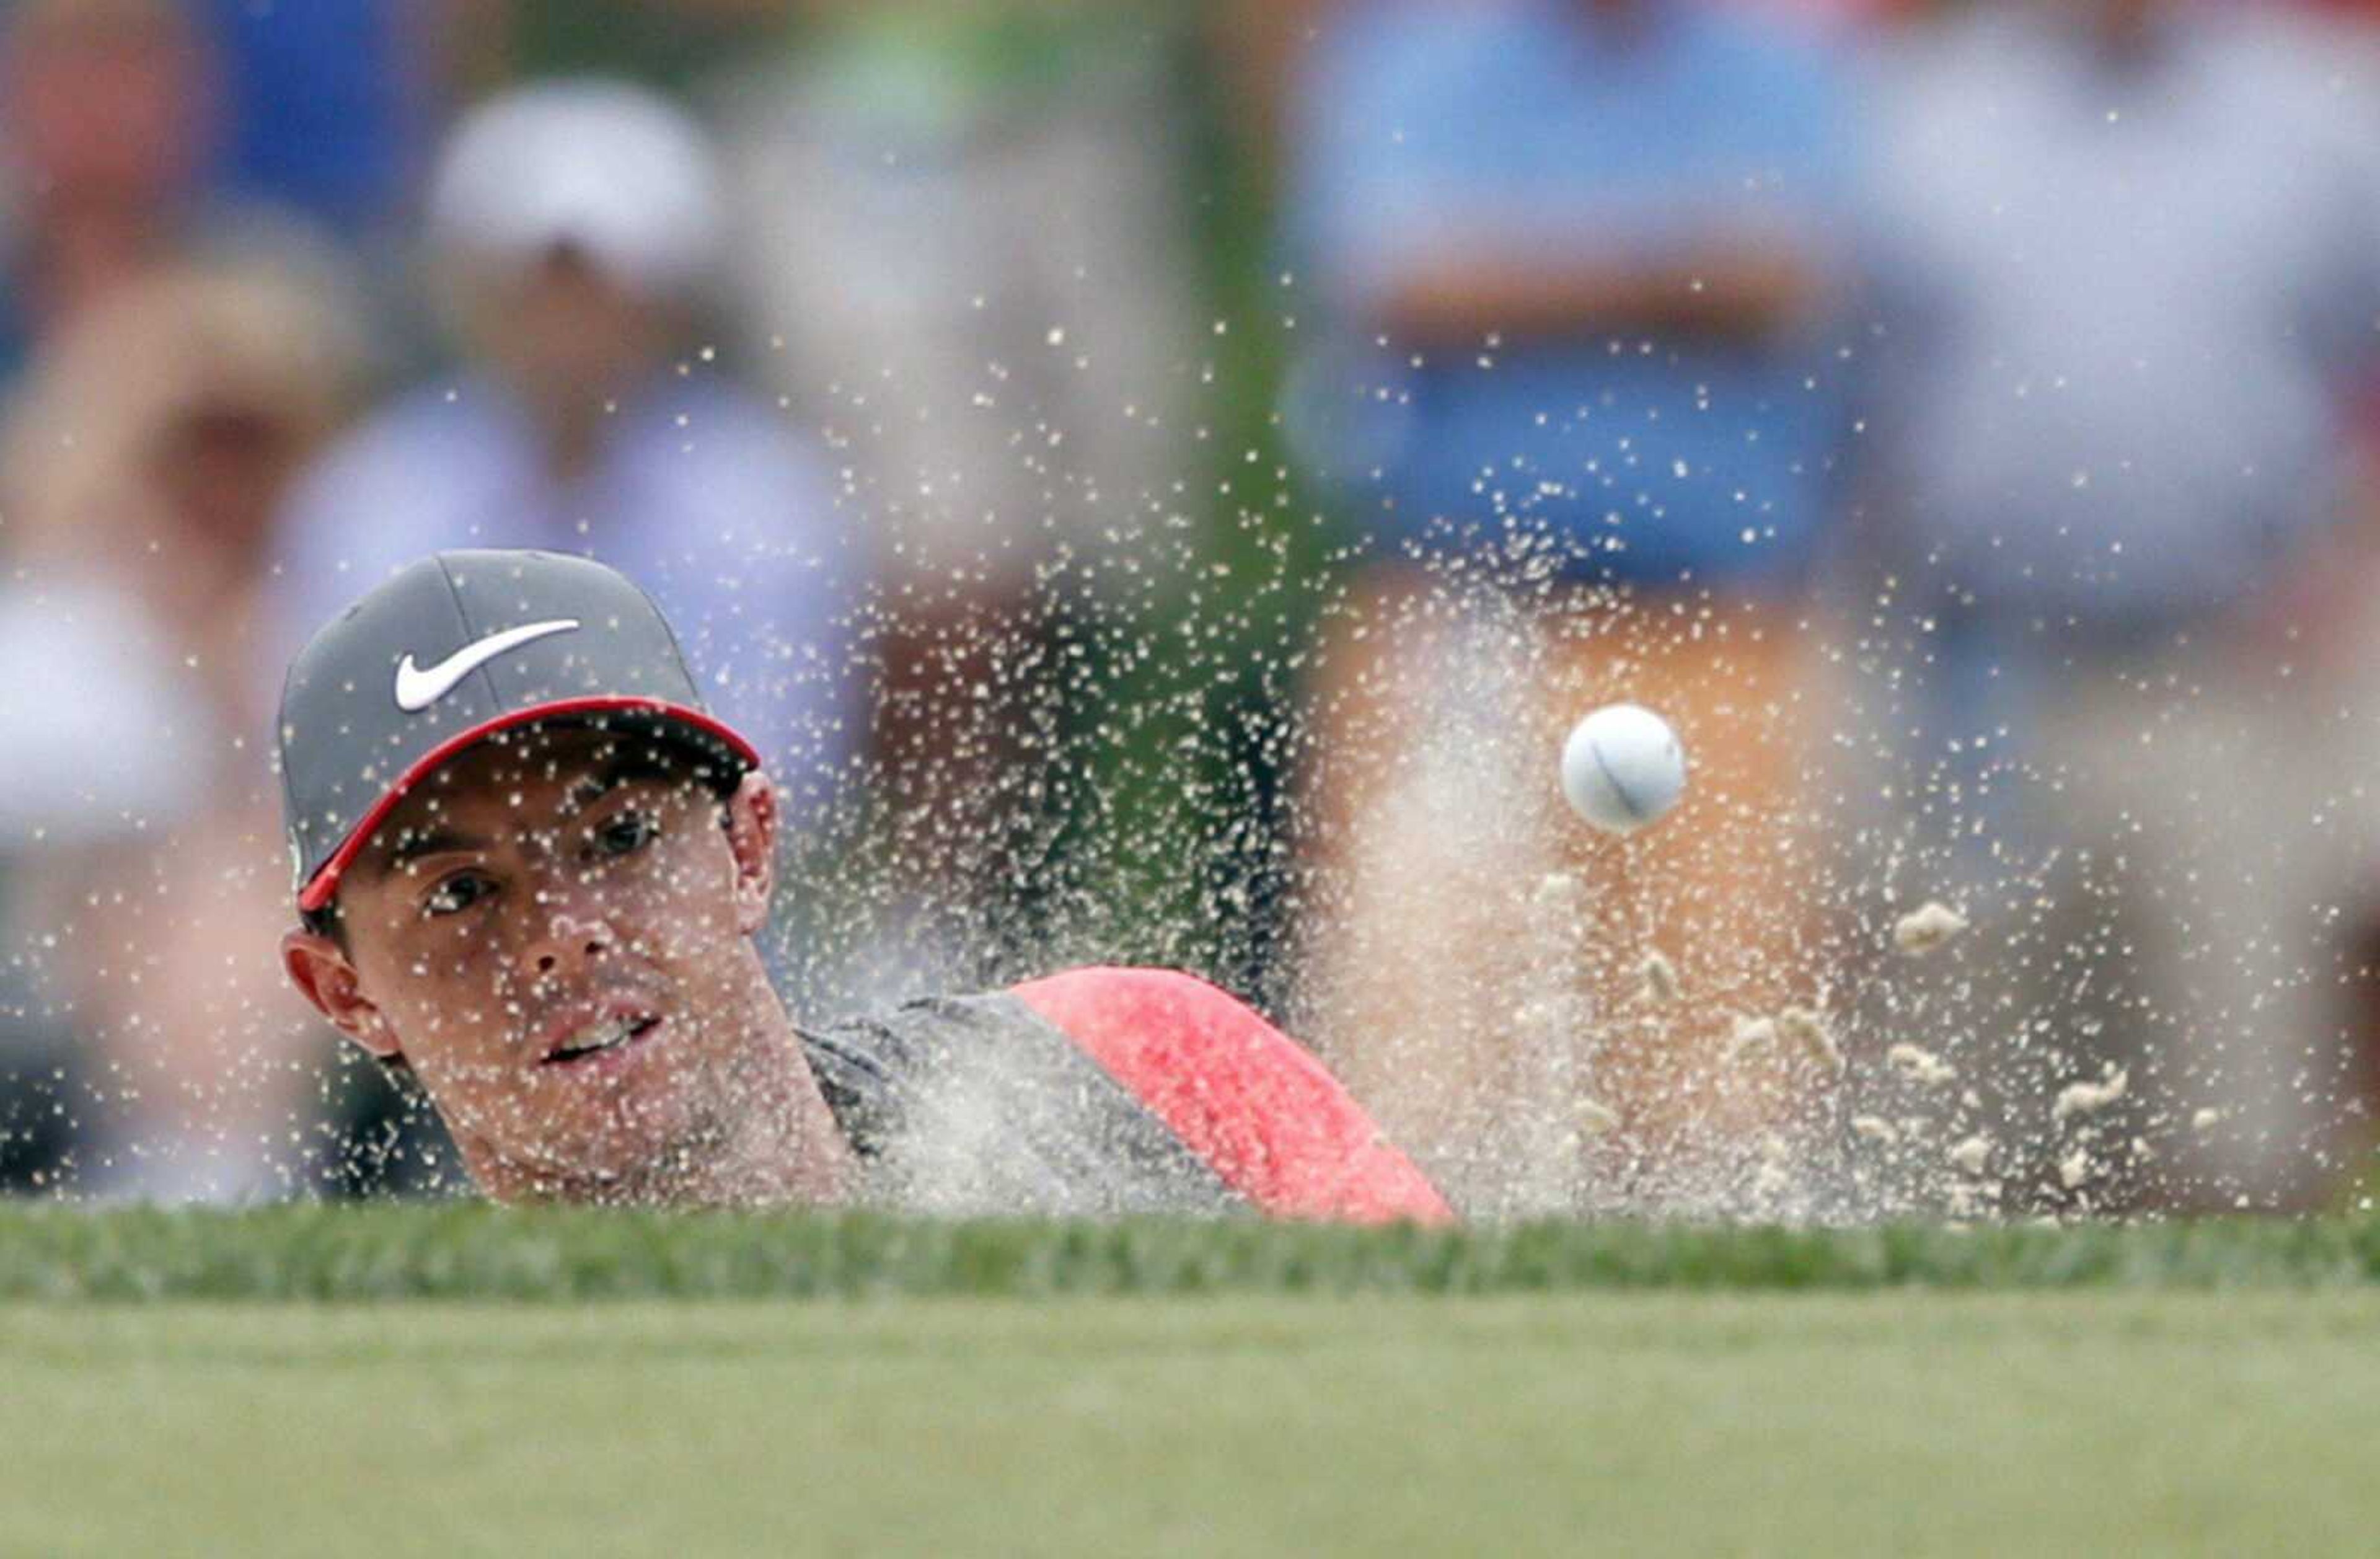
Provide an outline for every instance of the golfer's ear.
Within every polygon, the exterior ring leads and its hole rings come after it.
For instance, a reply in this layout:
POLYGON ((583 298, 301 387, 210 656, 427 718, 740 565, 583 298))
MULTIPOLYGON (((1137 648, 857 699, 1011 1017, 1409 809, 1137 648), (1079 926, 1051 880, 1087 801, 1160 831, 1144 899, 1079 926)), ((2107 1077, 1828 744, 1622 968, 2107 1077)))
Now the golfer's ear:
POLYGON ((737 929, 747 933, 757 932, 767 921, 773 880, 778 826, 777 798, 768 776, 757 769, 747 773, 727 802, 727 833, 735 870, 735 887, 737 929))
POLYGON ((401 1048, 382 1012, 362 993, 355 968, 336 943, 327 936, 301 929, 286 932, 281 945, 284 966, 293 984, 334 1027, 361 1047, 383 1061, 400 1058, 401 1048))

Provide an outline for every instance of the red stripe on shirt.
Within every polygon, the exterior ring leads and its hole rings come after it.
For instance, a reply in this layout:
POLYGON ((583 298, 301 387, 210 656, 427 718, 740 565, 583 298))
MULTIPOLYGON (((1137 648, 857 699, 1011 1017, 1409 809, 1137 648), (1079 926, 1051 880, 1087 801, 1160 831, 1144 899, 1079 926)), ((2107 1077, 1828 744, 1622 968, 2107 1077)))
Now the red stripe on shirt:
POLYGON ((1013 988, 1028 1008, 1067 1035, 1214 1168, 1226 1183, 1269 1215, 1364 1223, 1453 1221, 1453 1213, 1439 1193, 1318 1061, 1258 1014, 1222 990, 1193 976, 1165 969, 1093 968, 1064 972, 1013 988))

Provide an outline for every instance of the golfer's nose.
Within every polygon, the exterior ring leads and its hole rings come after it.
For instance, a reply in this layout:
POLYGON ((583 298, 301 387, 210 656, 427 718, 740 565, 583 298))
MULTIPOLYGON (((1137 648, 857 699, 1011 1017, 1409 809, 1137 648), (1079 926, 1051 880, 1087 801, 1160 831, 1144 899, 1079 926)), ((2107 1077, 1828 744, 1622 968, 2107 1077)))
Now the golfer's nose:
POLYGON ((521 974, 536 980, 567 978, 609 950, 613 942, 612 931, 600 917, 564 914, 552 916, 544 933, 525 945, 521 955, 521 974))

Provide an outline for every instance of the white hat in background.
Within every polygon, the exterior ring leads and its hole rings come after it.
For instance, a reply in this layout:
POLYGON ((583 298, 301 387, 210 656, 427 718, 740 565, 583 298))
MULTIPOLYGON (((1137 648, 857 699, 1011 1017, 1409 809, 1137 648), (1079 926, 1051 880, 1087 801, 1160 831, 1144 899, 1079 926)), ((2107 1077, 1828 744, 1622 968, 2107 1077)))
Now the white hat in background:
POLYGON ((689 116, 651 92, 618 81, 582 79, 532 84, 499 95, 466 116, 448 139, 431 185, 427 213, 431 241, 440 251, 508 262, 528 262, 566 246, 625 284, 662 296, 685 296, 701 287, 720 257, 723 216, 718 179, 706 135, 689 116))

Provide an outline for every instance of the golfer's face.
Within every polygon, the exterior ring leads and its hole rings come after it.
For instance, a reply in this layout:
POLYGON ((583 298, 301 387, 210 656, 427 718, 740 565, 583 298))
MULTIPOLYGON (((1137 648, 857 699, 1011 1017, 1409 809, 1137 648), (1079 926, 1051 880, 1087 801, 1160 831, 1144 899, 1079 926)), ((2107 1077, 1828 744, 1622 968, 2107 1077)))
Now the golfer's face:
POLYGON ((689 774, 690 761, 646 745, 589 732, 532 732, 491 739, 444 766, 394 811, 342 888, 340 901, 359 984, 389 1018, 406 1059, 456 1135, 577 1197, 639 1199, 659 1193, 684 1162, 716 1146, 735 1076, 737 959, 746 950, 733 911, 735 868, 717 795, 689 774))

